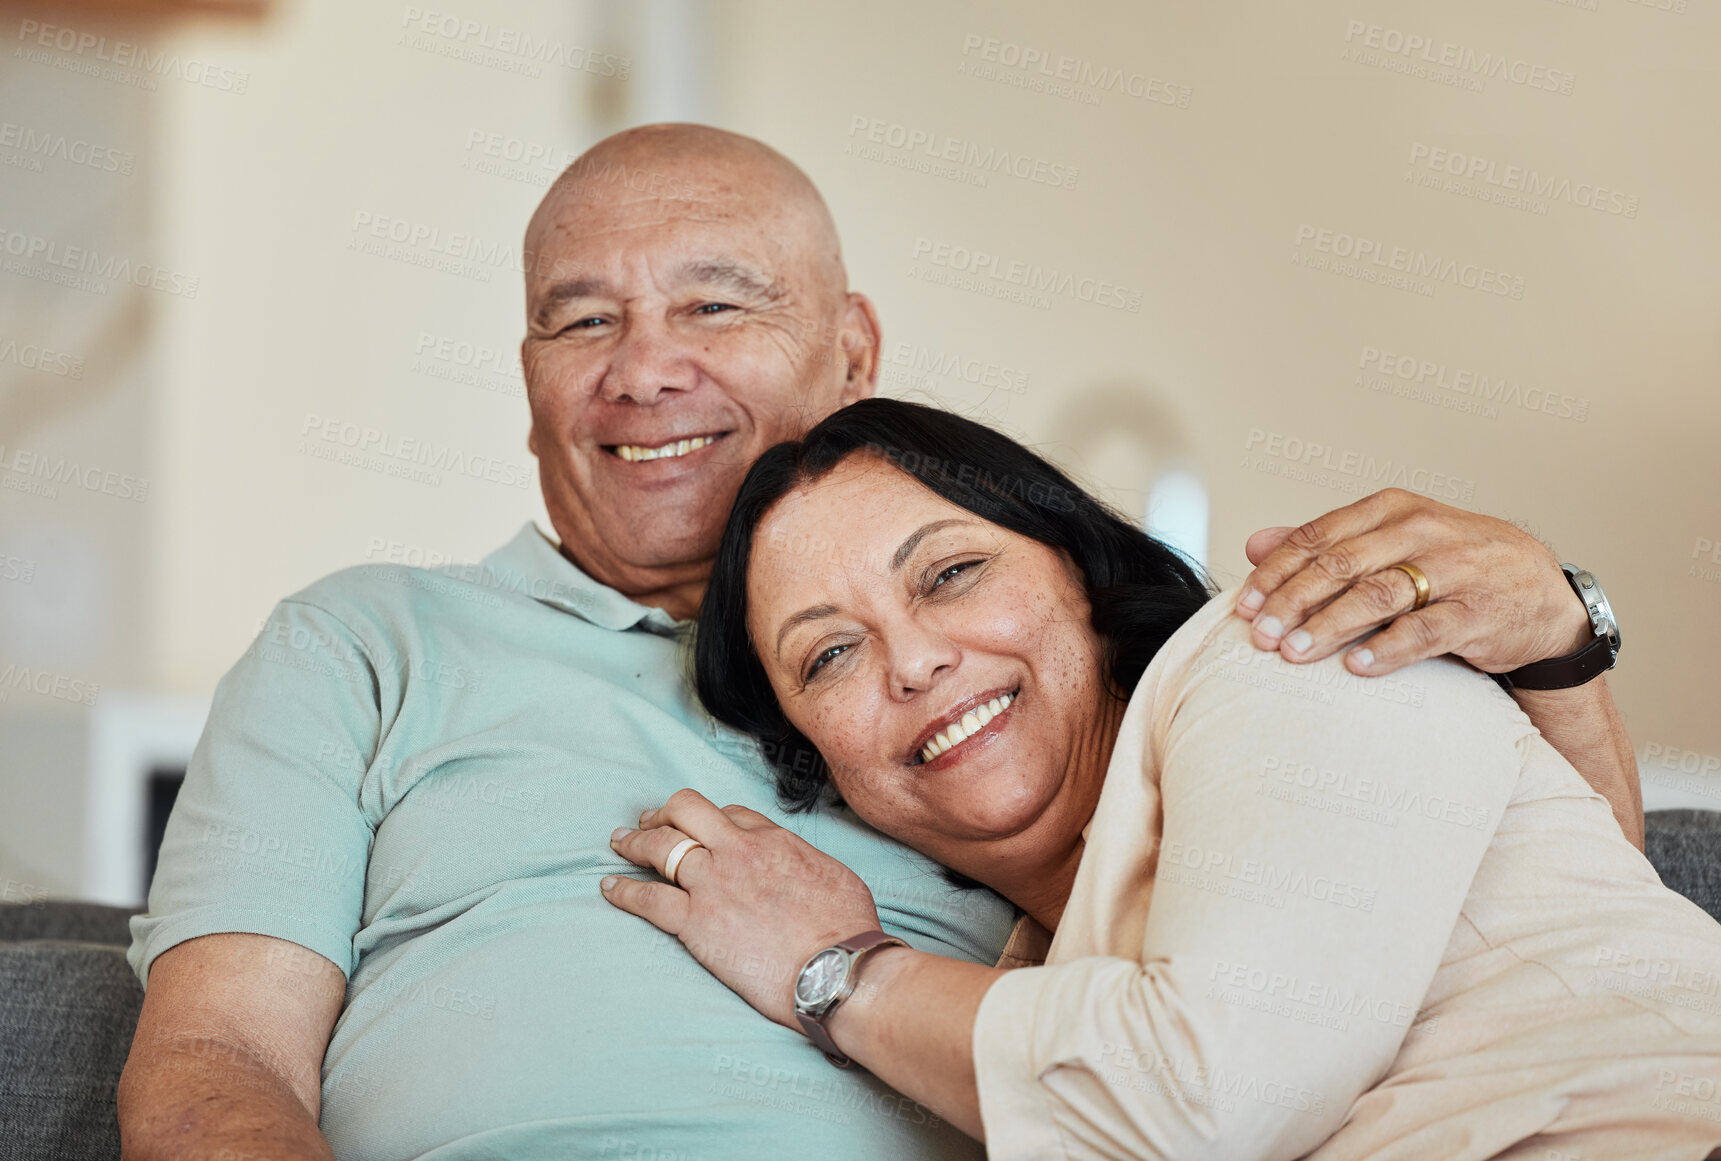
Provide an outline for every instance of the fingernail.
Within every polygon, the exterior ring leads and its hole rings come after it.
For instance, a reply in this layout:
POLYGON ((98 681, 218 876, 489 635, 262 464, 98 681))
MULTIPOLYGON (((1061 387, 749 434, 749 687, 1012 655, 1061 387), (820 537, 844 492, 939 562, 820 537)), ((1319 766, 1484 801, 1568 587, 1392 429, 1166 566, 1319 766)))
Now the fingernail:
POLYGON ((1247 615, 1252 615, 1258 611, 1264 599, 1262 595, 1253 588, 1247 588, 1240 598, 1237 607, 1240 613, 1247 615))
POLYGON ((600 882, 600 889, 606 892, 611 891, 619 879, 615 876, 605 876, 600 882))
POLYGON ((1266 616, 1258 619, 1253 623, 1253 628, 1264 636, 1276 640, 1283 634, 1283 626, 1278 618, 1271 616, 1266 616))
POLYGON ((612 832, 610 841, 612 845, 618 843, 625 838, 635 832, 631 828, 619 827, 612 832))
POLYGON ((1371 650, 1365 647, 1361 647, 1351 651, 1350 655, 1354 660, 1357 666, 1364 669, 1372 667, 1374 658, 1371 650))
POLYGON ((1300 629, 1290 634, 1285 643, 1291 652, 1298 654, 1306 653, 1312 644, 1312 636, 1307 632, 1300 629))

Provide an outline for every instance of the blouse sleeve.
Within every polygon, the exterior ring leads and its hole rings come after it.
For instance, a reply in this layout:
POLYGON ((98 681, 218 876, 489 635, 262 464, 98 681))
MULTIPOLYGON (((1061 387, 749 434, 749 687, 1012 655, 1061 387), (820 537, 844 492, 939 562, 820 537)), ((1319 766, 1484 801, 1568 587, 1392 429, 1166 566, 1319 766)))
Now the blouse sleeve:
POLYGON ((1117 826, 1139 828, 1130 838, 1152 878, 1147 914, 1109 954, 1009 972, 983 998, 973 1041, 989 1155, 997 1161, 1055 1158, 1297 1158, 1339 1129, 1354 1099, 1384 1077, 1451 940, 1467 891, 1516 783, 1528 721, 1489 679, 1452 660, 1427 661, 1389 679, 1357 679, 1335 657, 1300 668, 1252 648, 1243 621, 1227 615, 1184 663, 1131 706, 1117 753, 1140 755, 1140 769, 1112 767, 1088 857, 1118 862, 1117 826), (1150 819, 1107 818, 1108 802, 1152 802, 1157 794, 1162 830, 1156 847, 1150 819), (1131 797, 1111 781, 1140 779, 1131 797))

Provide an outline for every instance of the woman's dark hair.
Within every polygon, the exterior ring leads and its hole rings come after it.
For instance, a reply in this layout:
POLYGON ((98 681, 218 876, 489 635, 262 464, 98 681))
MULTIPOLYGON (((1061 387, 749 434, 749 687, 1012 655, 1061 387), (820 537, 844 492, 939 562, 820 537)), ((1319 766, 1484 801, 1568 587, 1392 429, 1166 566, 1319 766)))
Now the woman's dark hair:
POLYGON ((828 781, 828 768, 813 746, 785 717, 748 633, 747 571, 757 526, 770 507, 794 488, 820 479, 851 454, 875 455, 908 474, 942 498, 997 525, 1067 553, 1083 576, 1095 631, 1106 641, 1105 665, 1114 696, 1127 699, 1160 646, 1212 596, 1206 579, 1184 557, 1119 516, 1033 451, 985 425, 933 407, 887 399, 868 399, 839 410, 812 428, 802 440, 774 445, 753 464, 740 488, 724 532, 700 612, 694 650, 694 674, 699 697, 715 719, 757 738, 776 773, 778 793, 786 809, 805 810, 819 801, 828 781))

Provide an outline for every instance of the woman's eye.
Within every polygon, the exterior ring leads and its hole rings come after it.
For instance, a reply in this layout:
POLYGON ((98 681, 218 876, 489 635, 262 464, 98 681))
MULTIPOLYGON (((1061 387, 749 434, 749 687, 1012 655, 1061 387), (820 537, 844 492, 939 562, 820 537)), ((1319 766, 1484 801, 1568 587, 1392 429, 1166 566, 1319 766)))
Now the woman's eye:
POLYGON ((816 655, 807 671, 806 678, 810 679, 818 673, 828 661, 833 660, 852 646, 845 644, 831 647, 816 655))
POLYGON ((957 564, 949 567, 936 574, 929 587, 934 590, 942 586, 946 581, 983 562, 974 560, 957 564))
POLYGON ((736 309, 733 304, 723 303, 705 303, 695 308, 694 314, 713 314, 736 309))

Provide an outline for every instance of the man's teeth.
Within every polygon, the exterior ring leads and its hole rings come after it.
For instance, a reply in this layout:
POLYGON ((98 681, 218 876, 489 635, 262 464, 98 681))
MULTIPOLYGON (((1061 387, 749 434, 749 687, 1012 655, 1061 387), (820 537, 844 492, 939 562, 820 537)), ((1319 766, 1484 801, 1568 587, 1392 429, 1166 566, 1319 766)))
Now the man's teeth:
POLYGON ((923 761, 930 762, 978 732, 1013 702, 1014 694, 1004 694, 964 714, 960 720, 939 733, 923 749, 920 754, 923 761))
POLYGON ((630 462, 637 462, 681 456, 715 442, 720 437, 712 436, 672 441, 656 448, 649 448, 636 445, 618 445, 614 451, 619 457, 630 462))

